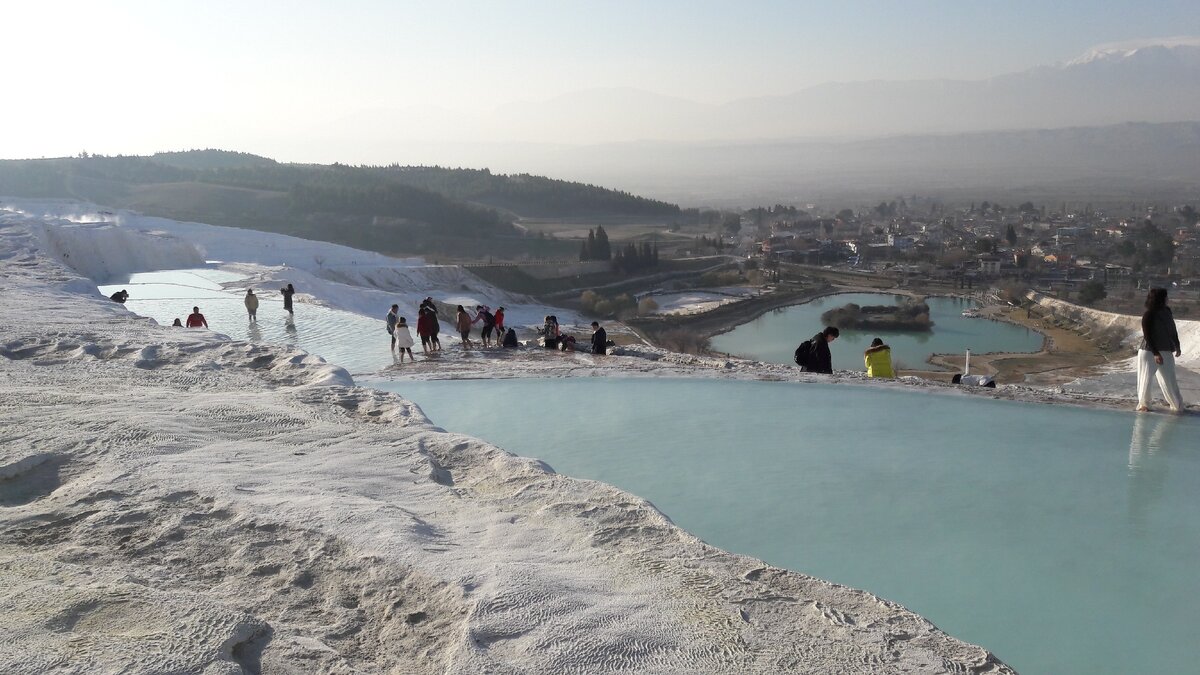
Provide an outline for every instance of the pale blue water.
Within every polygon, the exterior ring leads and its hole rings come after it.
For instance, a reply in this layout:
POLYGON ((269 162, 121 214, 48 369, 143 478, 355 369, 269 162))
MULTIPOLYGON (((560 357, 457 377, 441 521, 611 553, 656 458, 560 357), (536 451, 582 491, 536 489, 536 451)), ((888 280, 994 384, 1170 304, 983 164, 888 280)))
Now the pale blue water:
POLYGON ((1079 673, 1196 672, 1195 639, 1200 629, 1200 443, 1200 420, 835 385, 725 381, 586 378, 582 379, 395 382, 380 386, 416 401, 439 426, 476 435, 518 454, 541 458, 564 474, 602 480, 649 499, 680 525, 714 545, 878 594, 912 608, 958 638, 983 645, 1023 673, 1079 673))
MULTIPOLYGON (((985 319, 961 317, 961 311, 975 304, 959 298, 933 297, 927 299, 934 325, 932 333, 888 331, 863 332, 845 329, 831 347, 834 369, 864 371, 863 353, 874 337, 880 337, 892 348, 893 362, 904 368, 929 369, 926 359, 933 353, 962 353, 968 348, 974 353, 997 352, 1036 352, 1042 347, 1043 335, 1019 326, 985 319)), ((819 316, 824 312, 851 302, 861 305, 895 305, 898 295, 867 293, 846 293, 819 298, 808 303, 776 310, 711 339, 714 350, 770 362, 793 364, 796 346, 824 328, 819 316)))
MULTIPOLYGON (((211 267, 132 274, 125 282, 99 286, 100 292, 107 296, 121 289, 129 290, 131 296, 124 306, 136 314, 151 317, 164 326, 170 326, 176 317, 185 322, 193 307, 198 305, 211 330, 239 340, 296 346, 346 368, 353 373, 377 372, 393 364, 393 359, 384 320, 388 308, 383 308, 378 319, 306 303, 294 303, 295 315, 290 321, 277 292, 273 296, 260 295, 257 323, 250 323, 243 301, 245 287, 228 292, 222 289, 221 283, 237 281, 241 276, 211 267)), ((263 289, 255 288, 256 293, 263 293, 263 289)))

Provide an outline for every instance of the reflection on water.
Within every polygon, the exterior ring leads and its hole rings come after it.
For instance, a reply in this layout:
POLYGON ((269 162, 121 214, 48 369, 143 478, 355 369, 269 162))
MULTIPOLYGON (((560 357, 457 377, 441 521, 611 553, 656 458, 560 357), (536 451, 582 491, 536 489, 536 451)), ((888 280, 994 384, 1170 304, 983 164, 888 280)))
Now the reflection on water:
POLYGON ((1177 416, 1143 413, 1135 416, 1129 451, 1129 517, 1136 534, 1144 534, 1150 521, 1149 515, 1151 510, 1163 497, 1170 465, 1164 456, 1171 444, 1180 420, 1177 416))

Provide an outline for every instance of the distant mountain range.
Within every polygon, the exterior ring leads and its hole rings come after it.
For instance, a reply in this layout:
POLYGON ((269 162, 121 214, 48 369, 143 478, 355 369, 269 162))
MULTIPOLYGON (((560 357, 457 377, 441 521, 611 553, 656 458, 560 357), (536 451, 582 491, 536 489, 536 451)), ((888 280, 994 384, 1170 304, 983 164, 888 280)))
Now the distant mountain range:
POLYGON ((1069 62, 980 80, 873 81, 823 84, 788 94, 741 99, 716 106, 629 88, 583 90, 547 100, 516 103, 471 115, 455 114, 426 107, 359 113, 351 126, 400 139, 587 144, 642 141, 698 142, 828 138, 864 138, 872 136, 1111 125, 1126 122, 1200 121, 1200 38, 1179 38, 1151 43, 1096 48, 1069 62))
POLYGON ((750 206, 762 203, 868 199, 882 195, 919 192, 956 198, 991 190, 1083 201, 1138 198, 1200 201, 1200 37, 1099 46, 1068 62, 980 80, 878 81, 824 84, 789 94, 743 99, 717 106, 633 89, 590 90, 468 114, 424 108, 364 111, 312 135, 337 152, 411 164, 482 167, 505 173, 535 173, 610 186, 684 205, 750 206))
POLYGON ((678 142, 639 142, 584 145, 522 144, 403 144, 393 148, 399 157, 440 157, 449 165, 488 166, 497 171, 526 170, 567 179, 611 186, 687 206, 752 206, 773 203, 843 205, 914 193, 952 200, 1005 199, 1128 203, 1132 201, 1162 200, 1200 204, 1200 122, 1128 123, 1107 126, 943 134, 911 134, 861 140, 777 140, 692 143, 678 142))

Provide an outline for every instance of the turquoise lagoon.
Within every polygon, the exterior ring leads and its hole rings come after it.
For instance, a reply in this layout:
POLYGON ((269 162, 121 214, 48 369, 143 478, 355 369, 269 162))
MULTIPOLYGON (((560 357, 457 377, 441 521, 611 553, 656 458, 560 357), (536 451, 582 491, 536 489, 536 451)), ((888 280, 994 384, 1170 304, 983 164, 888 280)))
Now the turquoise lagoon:
MULTIPOLYGON (((1016 325, 979 318, 961 317, 962 310, 975 306, 972 301, 950 297, 929 297, 928 301, 934 326, 930 333, 893 331, 872 332, 845 330, 831 346, 834 369, 864 371, 863 353, 874 337, 880 337, 892 347, 894 362, 907 369, 930 369, 926 361, 932 353, 963 353, 967 348, 975 353, 998 352, 1036 352, 1042 347, 1043 335, 1016 325)), ((862 305, 893 305, 901 296, 873 293, 846 293, 821 297, 807 303, 775 310, 712 339, 712 349, 768 362, 792 364, 796 345, 823 329, 820 317, 823 312, 850 303, 862 305)))

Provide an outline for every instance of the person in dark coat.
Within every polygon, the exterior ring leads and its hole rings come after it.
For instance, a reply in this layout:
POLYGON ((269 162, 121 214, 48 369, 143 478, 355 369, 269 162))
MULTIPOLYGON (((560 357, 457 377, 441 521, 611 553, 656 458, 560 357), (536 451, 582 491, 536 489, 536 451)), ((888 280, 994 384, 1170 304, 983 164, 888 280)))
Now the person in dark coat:
POLYGON ((1143 339, 1137 354, 1137 392, 1138 398, 1137 411, 1148 411, 1151 398, 1150 390, 1152 380, 1157 379, 1164 398, 1174 413, 1179 413, 1185 409, 1175 371, 1175 357, 1181 356, 1181 344, 1171 310, 1167 305, 1167 288, 1151 288, 1145 303, 1146 309, 1141 321, 1143 339))
POLYGON ((290 315, 294 314, 293 309, 293 297, 295 290, 292 284, 289 283, 280 291, 283 297, 284 308, 290 315))
POLYGON ((829 344, 839 337, 840 333, 839 329, 833 326, 827 326, 822 332, 817 334, 811 339, 812 347, 809 357, 808 365, 802 367, 802 371, 828 374, 832 374, 832 357, 829 344))
POLYGON ((118 303, 124 304, 128 298, 129 294, 127 290, 123 289, 111 295, 110 299, 118 303))
POLYGON ((593 331, 591 340, 592 354, 607 354, 607 338, 606 331, 595 320, 591 324, 593 331))

